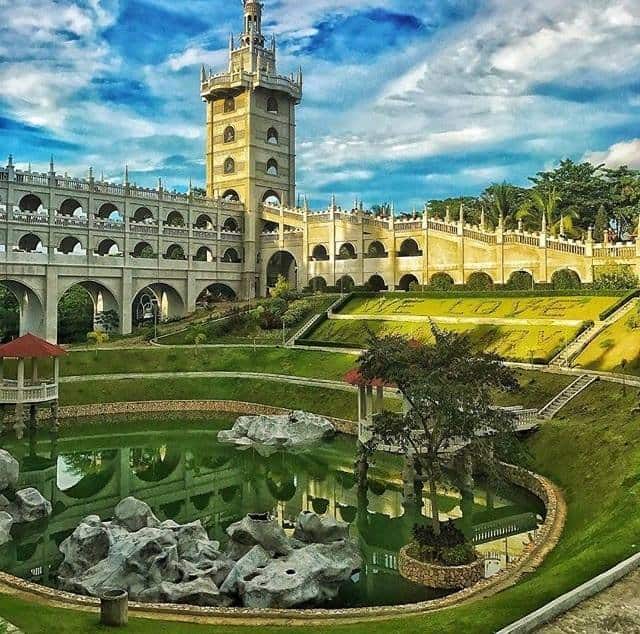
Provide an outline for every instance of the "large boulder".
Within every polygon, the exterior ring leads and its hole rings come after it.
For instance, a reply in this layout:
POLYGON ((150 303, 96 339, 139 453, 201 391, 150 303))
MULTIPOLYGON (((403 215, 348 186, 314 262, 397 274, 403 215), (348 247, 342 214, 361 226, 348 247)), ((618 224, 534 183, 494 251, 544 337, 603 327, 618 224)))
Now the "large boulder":
POLYGON ((271 560, 270 554, 260 545, 256 545, 237 561, 220 588, 221 592, 232 594, 237 594, 239 590, 238 585, 239 581, 249 581, 253 576, 257 576, 260 570, 264 569, 271 560))
POLYGON ((0 511, 0 546, 2 546, 10 541, 11 541, 11 528, 13 523, 13 519, 11 515, 4 511, 0 511))
POLYGON ((240 521, 230 525, 227 529, 229 540, 227 550, 232 559, 238 560, 256 545, 260 545, 265 550, 272 555, 285 555, 292 551, 292 547, 283 529, 271 515, 266 514, 249 514, 240 521))
POLYGON ((336 597, 341 584, 349 579, 355 570, 361 566, 361 559, 357 546, 351 541, 326 544, 314 544, 295 550, 288 557, 273 560, 257 574, 238 582, 240 595, 244 606, 251 608, 287 608, 298 606, 321 604, 336 597))
POLYGON ((15 523, 23 523, 32 522, 47 518, 51 515, 52 509, 51 503, 43 497, 41 493, 33 487, 29 487, 16 492, 14 501, 9 505, 9 512, 15 523))
POLYGON ((14 490, 17 485, 19 476, 19 463, 10 453, 3 449, 0 449, 0 491, 10 488, 14 490))
POLYGON ((229 596, 221 593, 214 582, 204 576, 187 582, 179 583, 163 582, 143 592, 139 596, 140 602, 187 604, 191 605, 206 606, 227 607, 231 605, 233 601, 229 596))
POLYGON ((97 564, 108 556, 111 543, 111 538, 107 527, 102 524, 98 516, 87 516, 67 539, 60 544, 59 549, 64 556, 64 560, 59 569, 59 575, 66 577, 74 577, 83 573, 97 564))
POLYGON ((235 444, 239 446, 262 446, 282 448, 298 447, 314 443, 331 436, 335 433, 335 428, 326 418, 301 411, 296 411, 286 415, 274 415, 242 416, 237 419, 231 430, 223 430, 218 433, 218 440, 235 444))
POLYGON ((328 543, 341 540, 346 540, 349 536, 349 525, 330 517, 322 518, 316 514, 310 511, 304 511, 297 517, 295 528, 293 535, 294 539, 307 543, 328 543))
POLYGON ((156 528, 160 526, 160 523, 153 513, 150 507, 144 502, 133 497, 127 497, 120 502, 116 507, 114 511, 114 523, 119 525, 131 532, 135 532, 143 528, 156 528))

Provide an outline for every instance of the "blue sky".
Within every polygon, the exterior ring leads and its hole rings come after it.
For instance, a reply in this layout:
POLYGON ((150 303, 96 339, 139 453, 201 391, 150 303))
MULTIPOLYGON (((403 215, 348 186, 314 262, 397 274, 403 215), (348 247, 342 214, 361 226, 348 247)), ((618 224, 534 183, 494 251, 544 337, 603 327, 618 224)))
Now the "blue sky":
MULTIPOLYGON (((392 200, 400 210, 422 205, 427 199, 477 193, 493 182, 505 180, 524 185, 527 177, 565 157, 640 167, 640 4, 635 0, 309 0, 265 0, 265 31, 279 36, 279 71, 286 73, 304 67, 305 97, 298 111, 298 188, 317 207, 324 206, 333 192, 345 207, 357 196, 369 204, 392 200)), ((0 131, 3 154, 13 153, 19 166, 44 170, 53 152, 58 170, 84 176, 89 166, 109 179, 121 180, 125 162, 137 183, 152 187, 160 176, 170 188, 184 189, 190 177, 200 185, 204 179, 204 111, 198 93, 199 67, 225 68, 228 32, 242 30, 241 0, 0 0, 4 20, 0 27, 0 131)))

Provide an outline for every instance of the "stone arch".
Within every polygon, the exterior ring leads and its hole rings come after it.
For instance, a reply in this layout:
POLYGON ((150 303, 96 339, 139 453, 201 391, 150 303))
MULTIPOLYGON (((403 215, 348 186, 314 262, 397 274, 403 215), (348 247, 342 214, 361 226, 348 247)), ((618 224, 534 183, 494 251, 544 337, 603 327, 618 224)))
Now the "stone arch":
POLYGON ((452 288, 456 284, 452 276, 445 272, 437 272, 432 275, 430 279, 430 286, 437 290, 448 290, 452 288))
POLYGON ((164 258, 170 260, 187 260, 184 248, 178 244, 172 244, 167 248, 164 258))
POLYGON ((266 164, 266 174, 270 176, 278 176, 279 170, 278 163, 275 158, 270 158, 266 164))
POLYGON ((266 108, 267 112, 274 114, 278 114, 279 110, 279 107, 277 99, 273 96, 271 96, 267 99, 267 103, 266 108))
POLYGON ((165 223, 167 226, 178 227, 185 227, 185 220, 183 214, 176 210, 172 210, 168 215, 165 223))
POLYGON ((283 276, 289 283, 292 288, 297 288, 297 263, 293 254, 288 251, 278 251, 270 257, 267 266, 267 287, 274 287, 279 276, 283 276))
POLYGON ((340 247, 338 253, 337 259, 345 260, 352 259, 356 259, 357 255, 355 247, 352 243, 348 242, 344 242, 340 247))
POLYGON ((29 252, 38 252, 43 253, 45 252, 45 248, 39 236, 33 233, 23 235, 18 242, 18 249, 22 251, 29 252))
POLYGON ((196 306, 201 306, 208 307, 215 303, 224 302, 232 302, 237 300, 237 293, 228 285, 220 283, 215 283, 206 287, 199 295, 196 301, 196 306))
POLYGON ((409 238, 403 241, 400 247, 398 254, 399 257, 416 257, 422 255, 422 253, 416 240, 409 238))
POLYGON ((28 285, 23 282, 10 279, 1 279, 0 285, 10 291, 16 299, 18 303, 19 313, 19 335, 30 333, 37 335, 41 337, 46 337, 44 304, 39 294, 28 285))
POLYGON ((355 287, 355 282, 352 277, 348 275, 345 275, 337 280, 336 285, 337 290, 341 293, 347 293, 352 291, 355 287))
POLYGON ((226 232, 235 233, 239 232, 239 222, 234 218, 230 217, 224 220, 222 230, 226 232))
POLYGON ((278 145, 279 143, 279 135, 277 130, 275 127, 271 127, 267 132, 266 139, 267 143, 273 145, 278 145))
POLYGON ((262 200, 263 204, 266 204, 272 206, 281 206, 281 198, 279 194, 273 189, 268 189, 264 194, 262 200))
POLYGON ((147 259, 156 257, 152 246, 148 242, 142 241, 137 243, 132 252, 131 255, 136 258, 145 258, 147 259))
POLYGON ((312 259, 315 261, 325 261, 329 260, 328 251, 324 245, 319 244, 314 247, 312 253, 312 259))
POLYGON ((194 226, 198 229, 205 230, 209 230, 209 231, 214 229, 214 224, 210 216, 206 214, 200 214, 197 218, 194 226))
POLYGON ((76 255, 82 255, 83 251, 82 244, 80 240, 74 236, 67 236, 61 240, 58 249, 59 253, 67 255, 71 254, 76 255))
POLYGON ((98 245, 96 249, 95 253, 100 256, 112 256, 119 255, 120 253, 119 245, 114 240, 110 239, 103 239, 98 245))
POLYGON ((382 242, 378 241, 374 241, 369 244, 367 251, 367 258, 384 258, 387 254, 384 246, 382 242))
POLYGON ((487 291, 492 289, 494 285, 494 282, 490 275, 485 272, 477 271, 472 273, 468 276, 466 284, 469 289, 480 291, 487 291))
POLYGON ((153 213, 148 208, 143 206, 138 208, 134 213, 133 217, 133 221, 139 223, 146 222, 154 219, 153 213))
POLYGON ((312 291, 317 292, 324 292, 327 287, 327 283, 324 277, 320 276, 316 276, 309 280, 309 287, 312 291))
POLYGON ((576 290, 582 287, 581 279, 579 275, 575 270, 565 267, 566 268, 561 268, 554 271, 551 277, 551 282, 553 286, 554 290, 576 290))
POLYGON ((236 168, 235 165, 235 160, 231 157, 227 157, 224 162, 223 166, 223 170, 225 174, 231 174, 235 173, 236 168))
POLYGON ((227 263, 241 263, 241 259, 236 248, 231 247, 226 249, 223 256, 222 262, 227 263))
POLYGON ((197 251, 195 257, 194 255, 194 260, 200 262, 208 262, 210 263, 215 261, 215 258, 210 248, 205 246, 201 246, 197 251))
POLYGON ((398 286, 400 290, 407 291, 411 290, 411 285, 419 285, 419 281, 415 275, 411 274, 404 274, 399 281, 398 286))
POLYGON ((43 204, 40 198, 33 194, 28 194, 23 196, 19 202, 19 207, 20 211, 33 213, 44 210, 43 204))
POLYGON ((373 274, 369 279, 367 283, 368 288, 375 292, 379 292, 386 289, 387 286, 383 278, 377 274, 373 274))
POLYGON ((135 296, 132 305, 132 319, 134 327, 146 323, 153 323, 156 318, 161 321, 183 317, 186 313, 184 300, 181 294, 171 285, 159 282, 154 282, 140 289, 135 296))
POLYGON ((110 202, 108 202, 101 205, 97 213, 98 218, 103 219, 110 219, 112 220, 117 219, 122 220, 123 216, 122 214, 116 205, 110 202))
POLYGON ((59 214, 66 216, 79 216, 84 215, 84 211, 82 205, 76 200, 72 198, 67 198, 69 199, 64 200, 59 209, 59 214))
POLYGON ((223 197, 222 195, 223 200, 230 202, 240 202, 240 197, 236 190, 232 189, 229 189, 224 192, 223 197))
POLYGON ((506 284, 506 288, 513 290, 530 290, 534 288, 534 280, 533 276, 530 272, 523 270, 518 270, 511 273, 506 284))
POLYGON ((236 137, 235 128, 230 125, 225 128, 223 135, 223 139, 224 143, 231 143, 235 141, 236 137))

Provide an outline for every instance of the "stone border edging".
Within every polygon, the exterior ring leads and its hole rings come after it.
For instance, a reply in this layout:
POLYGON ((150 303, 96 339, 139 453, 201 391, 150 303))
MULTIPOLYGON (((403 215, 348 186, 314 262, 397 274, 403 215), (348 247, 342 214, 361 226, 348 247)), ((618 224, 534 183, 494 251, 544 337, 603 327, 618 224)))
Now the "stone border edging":
POLYGON ((401 576, 413 582, 430 588, 449 589, 457 589, 471 587, 484 578, 485 562, 484 558, 478 555, 472 563, 463 565, 449 566, 425 562, 415 558, 409 552, 414 543, 410 543, 401 548, 398 555, 398 571, 401 576))
MULTIPOLYGON (((337 609, 260 609, 205 607, 172 604, 130 603, 130 614, 135 617, 195 622, 203 624, 268 625, 301 625, 316 626, 328 623, 345 624, 366 621, 386 620, 426 614, 493 595, 515 584, 524 575, 536 569, 557 543, 561 535, 566 516, 566 505, 559 489, 551 482, 538 474, 510 465, 503 465, 508 478, 513 483, 529 490, 542 500, 547 510, 545 521, 538 530, 536 540, 527 546, 516 562, 504 571, 471 587, 438 599, 403 605, 337 609)), ((89 418, 107 415, 120 415, 159 412, 226 412, 244 414, 279 414, 291 411, 283 408, 237 401, 181 401, 124 402, 61 407, 58 416, 62 420, 89 418)), ((99 599, 74 594, 33 583, 0 571, 0 591, 61 608, 98 611, 99 599)), ((351 435, 357 435, 357 422, 326 417, 335 424, 338 431, 351 435)))
POLYGON ((535 611, 497 632, 497 634, 527 634, 573 608, 612 585, 640 566, 640 553, 637 553, 610 569, 593 578, 574 589, 557 598, 535 611))

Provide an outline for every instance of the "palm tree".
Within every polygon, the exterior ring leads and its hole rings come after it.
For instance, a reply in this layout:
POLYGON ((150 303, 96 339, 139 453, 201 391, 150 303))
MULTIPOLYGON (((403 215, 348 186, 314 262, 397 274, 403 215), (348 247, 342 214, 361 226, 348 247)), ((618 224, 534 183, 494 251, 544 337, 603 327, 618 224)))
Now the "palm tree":
POLYGON ((562 219, 557 217, 559 204, 561 199, 555 186, 546 191, 535 189, 530 191, 529 198, 522 206, 516 215, 518 219, 522 219, 526 221, 530 228, 541 228, 543 216, 547 227, 556 231, 559 227, 562 219))

